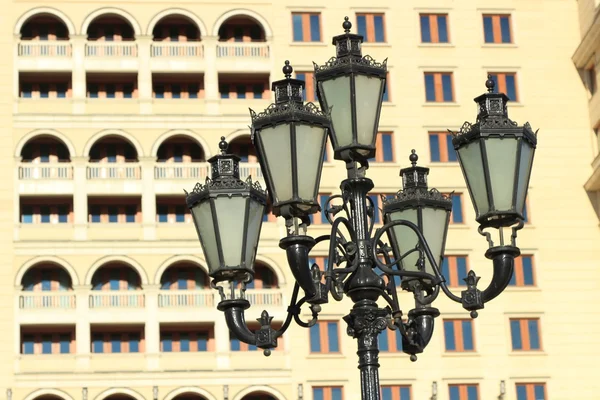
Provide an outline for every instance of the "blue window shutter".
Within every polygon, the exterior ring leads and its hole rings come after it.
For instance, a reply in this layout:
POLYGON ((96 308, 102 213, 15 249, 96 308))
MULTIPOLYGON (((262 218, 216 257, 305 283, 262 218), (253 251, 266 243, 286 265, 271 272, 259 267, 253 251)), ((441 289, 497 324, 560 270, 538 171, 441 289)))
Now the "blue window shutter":
POLYGON ((512 102, 513 101, 517 102, 516 87, 515 76, 511 74, 506 74, 505 76, 506 90, 506 94, 512 102))
POLYGON ((442 264, 442 268, 441 272, 445 279, 448 284, 452 284, 450 281, 450 275, 449 266, 449 262, 447 257, 444 257, 442 264))
POLYGON ((176 218, 176 222, 181 223, 185 222, 185 206, 176 206, 175 208, 176 218))
POLYGON ((207 351, 208 335, 206 332, 201 332, 197 334, 197 343, 198 351, 207 351))
POLYGON ((438 15, 437 17, 438 29, 438 38, 440 43, 448 43, 448 35, 447 20, 447 16, 445 15, 438 15))
POLYGON ((510 323, 511 330, 512 348, 514 350, 518 350, 522 349, 522 343, 520 327, 520 321, 518 320, 511 320, 510 323))
POLYGON ((135 223, 135 219, 137 211, 136 206, 132 205, 134 206, 127 206, 126 209, 126 223, 135 223))
POLYGON ((540 348, 539 331, 539 321, 535 319, 528 321, 529 336, 530 342, 530 349, 533 350, 539 350, 540 348))
POLYGON ((421 15, 420 17, 421 33, 421 39, 423 43, 431 43, 431 35, 429 15, 421 15))
POLYGON ((463 336, 462 341, 463 339, 463 346, 464 350, 474 350, 473 331, 472 321, 470 320, 463 320, 462 322, 461 320, 462 326, 463 336))
POLYGON ((536 385, 535 384, 534 389, 535 400, 546 400, 545 395, 544 385, 536 385))
POLYGON ((52 354, 52 336, 50 335, 42 335, 41 339, 42 343, 42 354, 52 354))
POLYGON ((510 24, 510 20, 508 16, 503 16, 501 17, 500 18, 500 23, 501 31, 502 43, 511 43, 510 24))
POLYGON ((328 322, 327 325, 328 342, 329 346, 329 352, 339 352, 338 331, 338 326, 337 322, 328 322))
POLYGON ((532 258, 529 256, 522 256, 522 267, 523 271, 524 285, 529 286, 530 286, 534 285, 533 272, 532 258))
POLYGON ((24 335, 22 341, 23 339, 23 354, 34 354, 34 336, 32 335, 24 335))
POLYGON ((381 137, 382 146, 383 154, 383 161, 386 162, 393 162, 392 134, 382 134, 381 137))
POLYGON ((251 351, 255 351, 257 350, 257 346, 255 345, 253 345, 249 344, 248 346, 248 350, 251 351))
POLYGON ((453 321, 444 321, 444 326, 445 346, 447 351, 451 351, 456 350, 455 335, 453 321))
POLYGON ((527 390, 526 385, 517 385, 517 400, 528 400, 527 397, 527 390))
POLYGON ((190 350, 190 345, 189 334, 187 333, 181 333, 180 336, 180 351, 183 352, 189 352, 190 350))
POLYGON ((363 36, 365 42, 369 41, 369 39, 367 36, 366 20, 366 16, 364 15, 360 15, 358 16, 357 17, 357 34, 363 36))
POLYGON ((464 279, 467 277, 467 272, 466 257, 457 257, 457 270, 458 284, 461 285, 465 285, 464 279))
POLYGON ((138 353, 139 351, 140 334, 129 334, 129 352, 132 353, 138 353))
POLYGON ((111 337, 111 352, 114 353, 121 353, 121 342, 122 344, 121 335, 119 334, 112 334, 111 337))
POLYGON ((317 323, 310 328, 310 351, 313 352, 321 352, 320 335, 319 324, 317 323))
POLYGON ((22 207, 22 211, 21 222, 24 223, 33 223, 33 208, 30 206, 24 206, 22 207))
POLYGON ((101 334, 94 334, 93 337, 92 345, 93 349, 93 353, 102 353, 104 352, 103 347, 103 335, 101 334))
POLYGON ((436 100, 435 93, 434 77, 433 74, 425 74, 425 81, 426 97, 426 101, 433 102, 436 100))
POLYGON ((400 390, 400 400, 411 400, 410 395, 410 388, 408 387, 401 387, 400 390))
POLYGON ((457 194, 452 196, 452 222, 457 223, 462 223, 463 221, 462 208, 462 196, 457 194))
POLYGON ((471 385, 470 384, 467 388, 467 400, 478 400, 478 393, 477 386, 471 385))
POLYGON ((444 102, 449 102, 453 101, 452 79, 450 74, 442 74, 442 78, 443 98, 444 102))
POLYGON ((399 330, 396 330, 395 332, 396 350, 397 351, 399 352, 402 351, 402 335, 399 330))
POLYGON ((162 351, 165 352, 172 352, 172 334, 168 333, 167 333, 163 335, 162 342, 162 351))
POLYGON ((464 399, 460 399, 460 391, 458 386, 450 386, 449 391, 450 396, 450 400, 462 400, 464 399))
POLYGON ((310 21, 311 39, 309 39, 313 42, 319 42, 321 41, 320 28, 320 15, 310 15, 310 21))
POLYGON ((493 25, 491 16, 485 16, 483 17, 484 29, 484 37, 485 43, 494 43, 493 25))
POLYGON ((331 400, 342 400, 342 389, 338 387, 334 388, 331 388, 331 400))
POLYGON ((230 350, 233 351, 240 351, 241 349, 241 345, 239 339, 232 337, 230 339, 230 350))
POLYGON ((388 331, 386 328, 384 331, 380 332, 379 337, 379 347, 380 351, 389 351, 388 335, 388 331))
POLYGON ((380 400, 391 400, 393 399, 392 394, 392 388, 390 387, 383 387, 382 390, 382 399, 380 400))
POLYGON ((60 353, 62 354, 66 354, 70 353, 70 345, 71 339, 70 335, 66 334, 62 334, 59 336, 60 346, 60 353))
POLYGON ((379 15, 374 15, 374 20, 375 42, 384 42, 385 40, 384 27, 383 16, 379 15))
POLYGON ((453 144, 452 143, 452 139, 450 135, 445 135, 446 146, 447 150, 448 158, 448 162, 456 162, 457 160, 457 156, 456 151, 453 144))
POLYGON ((324 400, 324 389, 322 388, 313 388, 313 400, 324 400))
POLYGON ((516 269, 519 267, 515 266, 515 269, 514 267, 513 272, 511 278, 509 282, 509 286, 516 286, 516 269))
POLYGON ((303 41, 303 32, 302 19, 302 15, 298 14, 294 14, 292 17, 293 27, 293 41, 299 41, 299 42, 303 41))

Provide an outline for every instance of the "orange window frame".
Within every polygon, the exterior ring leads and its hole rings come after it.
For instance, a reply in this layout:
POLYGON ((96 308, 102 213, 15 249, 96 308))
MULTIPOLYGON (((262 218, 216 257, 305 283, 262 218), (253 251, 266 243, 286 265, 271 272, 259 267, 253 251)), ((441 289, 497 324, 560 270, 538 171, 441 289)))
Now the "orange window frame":
POLYGON ((544 390, 544 399, 548 399, 546 383, 542 382, 538 382, 540 383, 517 383, 515 386, 515 391, 518 390, 519 385, 520 386, 525 386, 526 390, 526 396, 527 400, 536 400, 535 393, 535 386, 543 386, 544 390))
POLYGON ((376 15, 382 17, 382 21, 383 25, 382 27, 383 33, 383 42, 379 43, 387 43, 386 31, 385 26, 386 26, 385 19, 385 13, 356 13, 357 20, 359 16, 365 17, 366 27, 366 38, 365 42, 374 43, 376 42, 375 33, 375 26, 374 19, 376 15))
POLYGON ((489 72, 489 74, 498 76, 497 77, 498 88, 495 89, 500 93, 507 93, 506 88, 506 77, 511 75, 514 79, 515 83, 515 89, 516 99, 510 99, 515 102, 519 102, 520 97, 518 88, 517 75, 516 73, 498 72, 489 72))
MULTIPOLYGON (((318 327, 319 327, 320 351, 316 352, 311 351, 312 354, 341 354, 341 340, 339 321, 329 320, 321 320, 317 322, 318 327), (334 352, 329 349, 328 323, 335 323, 337 328, 337 335, 338 351, 334 352)), ((310 348, 310 333, 309 335, 309 350, 310 348)))
POLYGON ((448 285, 451 287, 459 287, 466 286, 466 283, 461 283, 458 277, 458 269, 457 258, 460 257, 465 258, 467 274, 470 270, 469 259, 467 255, 445 255, 444 257, 448 260, 449 270, 448 285))
POLYGON ((314 394, 314 389, 323 389, 323 400, 332 400, 332 390, 335 389, 339 388, 341 390, 341 394, 342 400, 344 397, 344 387, 342 386, 313 386, 312 388, 314 394))
POLYGON ((447 145, 449 139, 451 142, 451 134, 447 132, 429 131, 428 134, 430 136, 438 136, 438 142, 439 146, 438 150, 440 155, 440 160, 434 162, 455 162, 453 161, 449 161, 448 156, 448 149, 447 145))
POLYGON ((474 326, 472 320, 464 319, 448 319, 443 321, 445 322, 451 321, 453 323, 454 333, 454 340, 456 348, 455 350, 444 350, 449 353, 466 352, 475 352, 477 348, 476 343, 475 331, 474 326), (473 350, 464 350, 464 338, 462 326, 462 321, 470 321, 471 334, 473 341, 473 350))
POLYGON ((311 33, 310 20, 310 16, 317 16, 319 21, 319 27, 320 37, 322 39, 318 42, 322 42, 323 36, 321 18, 321 13, 311 13, 302 12, 298 13, 292 13, 292 19, 294 15, 300 15, 302 19, 302 42, 313 42, 311 33))
POLYGON ((468 400, 468 387, 471 386, 475 386, 477 389, 477 398, 480 399, 480 393, 479 384, 450 384, 452 385, 448 385, 450 390, 451 387, 458 387, 459 389, 459 399, 462 400, 468 400))
POLYGON ((421 16, 425 16, 429 18, 430 34, 431 39, 431 43, 439 43, 439 34, 438 17, 443 17, 446 21, 446 26, 447 30, 446 35, 448 39, 447 43, 451 43, 450 34, 448 14, 421 14, 421 16))
POLYGON ((380 131, 382 132, 377 132, 375 145, 376 149, 375 162, 395 162, 395 152, 393 151, 395 143, 394 136, 393 132, 389 131, 380 131), (382 135, 389 135, 391 139, 392 151, 392 161, 384 161, 383 146, 383 142, 382 135))
POLYGON ((482 20, 483 23, 483 18, 488 17, 492 17, 493 39, 493 43, 498 44, 502 44, 502 35, 500 19, 503 17, 508 17, 508 22, 510 39, 510 43, 514 43, 513 37, 512 22, 512 18, 510 14, 484 14, 482 20))
POLYGON ((513 349, 511 350, 517 352, 526 351, 533 351, 537 352, 539 351, 543 351, 543 346, 541 330, 540 319, 538 318, 511 318, 510 321, 519 321, 519 329, 521 337, 521 341, 522 349, 513 349), (539 349, 531 349, 531 345, 530 334, 528 325, 529 321, 535 321, 537 325, 539 346, 539 349))
POLYGON ((530 258, 532 266, 533 285, 527 285, 530 287, 537 287, 536 269, 535 260, 533 255, 527 254, 523 254, 519 257, 516 257, 514 261, 514 270, 516 287, 525 287, 524 281, 523 262, 523 257, 527 257, 530 258))

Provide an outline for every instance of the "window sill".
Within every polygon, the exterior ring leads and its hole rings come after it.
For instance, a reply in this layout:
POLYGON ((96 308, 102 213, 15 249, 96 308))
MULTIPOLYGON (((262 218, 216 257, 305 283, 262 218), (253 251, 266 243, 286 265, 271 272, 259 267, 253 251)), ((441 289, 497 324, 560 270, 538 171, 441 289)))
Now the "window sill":
POLYGON ((545 351, 541 350, 531 350, 517 351, 511 350, 509 354, 509 356, 513 357, 535 356, 546 356, 548 355, 545 351))
POLYGON ((310 359, 344 359, 347 357, 340 353, 331 353, 329 354, 325 353, 319 354, 315 353, 311 353, 305 358, 310 359))
POLYGON ((539 287, 535 286, 508 286, 505 288, 505 292, 519 293, 520 292, 529 293, 542 292, 542 291, 539 287))
POLYGON ((421 105, 424 107, 460 107, 460 104, 456 102, 452 101, 454 102, 425 102, 421 105))
POLYGON ((385 352, 380 350, 379 357, 382 358, 393 358, 402 357, 407 358, 410 356, 409 355, 401 351, 395 352, 385 352))
POLYGON ((463 223, 464 224, 456 223, 457 224, 450 223, 449 225, 449 229, 461 229, 466 230, 470 229, 470 225, 469 227, 468 225, 463 223))
POLYGON ((417 46, 419 47, 426 48, 453 48, 456 46, 452 43, 421 43, 417 46))
POLYGON ((155 102, 160 102, 169 101, 167 102, 176 101, 193 101, 204 100, 204 98, 152 98, 152 101, 155 102))
POLYGON ((474 351, 466 351, 462 352, 443 352, 442 357, 456 358, 459 357, 479 357, 481 356, 478 352, 474 351))
POLYGON ((438 161, 430 161, 429 163, 429 167, 432 168, 453 168, 460 167, 458 161, 450 161, 446 162, 438 161))
POLYGON ((382 101, 382 106, 385 107, 395 107, 395 104, 393 102, 389 101, 384 101, 383 103, 382 101))
POLYGON ((515 44, 513 43, 484 43, 483 42, 482 47, 487 48, 515 48, 519 47, 515 44))
POLYGON ((324 42, 295 42, 293 41, 289 43, 289 46, 305 46, 320 47, 324 47, 328 46, 328 44, 324 42))
POLYGON ((74 222, 60 223, 24 223, 20 222, 17 224, 19 228, 31 227, 38 228, 42 227, 55 228, 60 227, 71 228, 74 226, 74 222))
POLYGON ((386 48, 387 47, 392 47, 392 45, 388 42, 363 42, 362 45, 363 48, 368 47, 382 47, 386 48))

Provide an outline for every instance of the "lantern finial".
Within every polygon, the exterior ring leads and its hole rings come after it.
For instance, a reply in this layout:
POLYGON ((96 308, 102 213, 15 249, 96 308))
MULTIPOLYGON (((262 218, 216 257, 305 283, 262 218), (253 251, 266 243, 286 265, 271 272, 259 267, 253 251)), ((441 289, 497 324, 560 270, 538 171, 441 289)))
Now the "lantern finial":
POLYGON ((346 33, 350 33, 351 27, 352 29, 352 24, 349 20, 349 17, 347 16, 344 17, 344 21, 342 25, 342 26, 345 32, 346 33))
POLYGON ((219 146, 222 155, 225 155, 228 148, 228 144, 224 136, 221 136, 221 141, 219 142, 219 146))
POLYGON ((489 93, 493 93, 495 86, 495 82, 492 78, 492 74, 488 74, 485 84, 487 88, 489 93))
POLYGON ((412 149, 411 151, 411 155, 409 156, 409 160, 410 160, 413 167, 415 167, 418 160, 418 156, 415 149, 412 149))
POLYGON ((282 70, 286 79, 290 79, 293 71, 292 65, 291 67, 289 60, 286 60, 285 63, 284 68, 283 66, 282 70))

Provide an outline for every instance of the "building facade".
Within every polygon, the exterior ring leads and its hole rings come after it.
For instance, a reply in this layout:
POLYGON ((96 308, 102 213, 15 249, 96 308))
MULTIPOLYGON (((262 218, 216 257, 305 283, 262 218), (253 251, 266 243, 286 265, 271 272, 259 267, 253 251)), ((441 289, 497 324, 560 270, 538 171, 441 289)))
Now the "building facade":
MULTIPOLYGON (((595 38, 597 9, 594 1, 554 0, 449 0, 296 2, 292 1, 182 2, 21 2, 5 0, 0 33, 1 136, 0 289, 0 398, 19 400, 221 400, 303 399, 312 400, 352 400, 360 397, 355 340, 346 335, 343 318, 351 302, 325 304, 319 324, 309 330, 293 325, 270 357, 231 338, 210 286, 200 246, 182 195, 209 174, 206 160, 217 153, 221 135, 242 159, 241 175, 262 179, 250 139, 248 107, 262 111, 271 101, 270 82, 282 78, 281 66, 289 58, 297 77, 307 80, 306 99, 315 101, 311 61, 323 63, 334 55, 329 39, 340 32, 346 14, 366 40, 362 51, 380 61, 388 57, 389 79, 380 122, 377 156, 366 174, 376 182, 373 199, 400 189, 399 169, 407 165, 411 148, 417 150, 420 165, 430 167, 429 186, 455 194, 443 270, 454 292, 462 290, 462 279, 471 267, 489 281, 492 264, 483 256, 488 242, 478 234, 470 199, 447 132, 476 118, 472 98, 484 92, 486 76, 492 73, 499 89, 511 97, 510 118, 541 129, 527 206, 527 223, 517 239, 522 250, 511 285, 472 321, 461 307, 441 297, 435 304, 441 311, 432 341, 416 363, 411 363, 392 332, 381 335, 380 372, 383 400, 433 399, 444 400, 503 399, 507 400, 598 399, 600 384, 594 373, 600 350, 598 219, 594 207, 599 186, 588 163, 599 151, 592 132, 600 118, 595 82, 586 71, 584 87, 576 69, 589 70, 600 42, 595 38)), ((253 321, 264 307, 282 323, 294 282, 277 242, 285 233, 283 222, 265 214, 247 320, 253 321)), ((321 201, 336 193, 345 169, 328 150, 322 173, 321 201)), ((330 227, 323 215, 315 214, 309 232, 313 237, 327 233, 330 227)), ((315 249, 314 261, 324 263, 326 251, 315 249)), ((401 302, 408 309, 413 299, 402 293, 401 302)))

